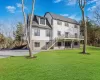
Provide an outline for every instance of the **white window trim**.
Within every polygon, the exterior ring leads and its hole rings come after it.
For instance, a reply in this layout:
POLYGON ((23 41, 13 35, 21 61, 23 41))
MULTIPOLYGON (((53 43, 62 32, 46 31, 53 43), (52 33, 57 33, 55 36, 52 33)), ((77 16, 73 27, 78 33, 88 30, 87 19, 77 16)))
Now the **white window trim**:
POLYGON ((45 30, 46 37, 51 37, 51 34, 50 30, 45 30), (49 32, 49 36, 47 36, 47 32, 49 32))
POLYGON ((59 20, 57 20, 57 25, 62 26, 63 24, 63 22, 59 20), (58 22, 61 22, 61 24, 58 24, 58 22))
POLYGON ((64 22, 64 26, 69 27, 69 23, 67 22, 64 22), (65 24, 67 23, 67 25, 65 24))
POLYGON ((45 21, 45 25, 41 24, 40 23, 40 17, 39 20, 39 25, 46 26, 46 18, 45 21))
POLYGON ((35 35, 35 30, 38 30, 39 30, 39 35, 38 36, 40 36, 40 31, 41 30, 37 28, 35 29, 34 30, 34 36, 36 36, 38 35, 35 35))

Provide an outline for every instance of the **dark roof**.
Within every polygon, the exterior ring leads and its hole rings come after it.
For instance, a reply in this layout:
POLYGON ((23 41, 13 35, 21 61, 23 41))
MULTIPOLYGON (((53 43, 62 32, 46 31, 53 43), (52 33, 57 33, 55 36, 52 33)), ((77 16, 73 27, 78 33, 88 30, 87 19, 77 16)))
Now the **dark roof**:
POLYGON ((43 28, 47 29, 51 29, 51 26, 46 18, 41 16, 35 15, 34 16, 33 23, 33 27, 43 28), (43 26, 44 25, 39 25, 39 18, 43 18, 46 19, 46 27, 45 25, 43 26))
POLYGON ((54 19, 59 20, 71 23, 75 24, 79 24, 76 20, 66 17, 56 14, 50 12, 46 12, 49 13, 52 17, 54 19))

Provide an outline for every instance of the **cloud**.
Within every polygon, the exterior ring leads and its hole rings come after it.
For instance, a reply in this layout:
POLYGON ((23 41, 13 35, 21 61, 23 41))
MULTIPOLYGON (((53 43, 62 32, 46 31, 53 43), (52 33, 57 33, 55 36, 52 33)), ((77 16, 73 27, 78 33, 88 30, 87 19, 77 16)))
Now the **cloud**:
POLYGON ((96 8, 96 6, 91 6, 93 7, 90 7, 86 10, 90 11, 94 11, 96 8))
POLYGON ((67 14, 59 14, 62 16, 70 16, 67 14))
POLYGON ((97 2, 99 0, 92 0, 87 3, 90 4, 97 2))
POLYGON ((81 17, 77 16, 77 14, 70 15, 68 14, 59 14, 62 16, 66 17, 77 20, 77 21, 81 20, 81 17))
POLYGON ((75 13, 74 15, 70 15, 69 18, 77 20, 77 21, 81 20, 81 17, 78 17, 75 13))
MULTIPOLYGON (((15 11, 19 12, 21 12, 21 10, 18 11, 18 7, 19 8, 21 9, 22 5, 23 4, 17 3, 16 2, 16 6, 8 6, 6 7, 7 11, 9 11, 11 13, 15 13, 15 11)), ((27 9, 26 5, 24 8, 27 10, 27 9)))
POLYGON ((88 8, 88 11, 93 11, 97 8, 96 7, 100 6, 100 0, 93 0, 88 3, 89 4, 94 3, 96 4, 88 8))
POLYGON ((12 6, 7 6, 6 9, 11 13, 15 13, 16 7, 12 6))
MULTIPOLYGON (((67 2, 67 5, 71 6, 77 4, 77 0, 67 0, 66 4, 67 2)), ((89 0, 91 1, 87 0, 87 4, 88 4, 96 3, 97 4, 95 5, 100 4, 100 0, 89 0)))
POLYGON ((100 6, 100 0, 99 0, 97 1, 96 2, 96 6, 100 6))
POLYGON ((77 1, 78 0, 68 0, 68 2, 66 2, 68 6, 69 5, 75 5, 77 1))
MULTIPOLYGON (((22 8, 22 4, 20 3, 16 3, 16 5, 18 8, 22 8)), ((28 7, 24 6, 25 9, 28 9, 26 8, 28 7)))
POLYGON ((22 4, 18 3, 16 3, 17 7, 21 8, 22 6, 22 4))
POLYGON ((63 0, 54 0, 54 3, 58 3, 62 1, 63 0))

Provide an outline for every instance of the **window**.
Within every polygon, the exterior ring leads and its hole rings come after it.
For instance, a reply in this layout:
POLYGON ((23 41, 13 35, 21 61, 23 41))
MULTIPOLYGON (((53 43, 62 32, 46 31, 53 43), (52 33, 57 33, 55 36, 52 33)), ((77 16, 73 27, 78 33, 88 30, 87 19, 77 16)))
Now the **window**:
POLYGON ((50 43, 51 42, 46 42, 46 46, 48 46, 50 43))
POLYGON ((50 44, 48 43, 50 42, 46 42, 46 45, 50 44))
POLYGON ((40 42, 35 42, 35 47, 40 47, 40 42))
POLYGON ((62 25, 62 22, 61 21, 57 21, 57 23, 58 25, 62 25))
POLYGON ((65 32, 65 37, 68 38, 68 32, 65 32))
POLYGON ((73 27, 78 28, 76 24, 75 25, 75 26, 73 27))
POLYGON ((58 31, 57 35, 58 33, 58 36, 61 36, 61 31, 58 31))
POLYGON ((78 45, 78 42, 74 42, 74 45, 78 45))
POLYGON ((76 32, 75 34, 75 38, 78 38, 78 34, 76 32))
POLYGON ((40 18, 40 24, 45 25, 46 25, 46 19, 44 18, 40 18))
POLYGON ((46 30, 46 36, 49 37, 51 36, 51 34, 50 30, 46 30))
POLYGON ((34 32, 34 36, 40 36, 40 29, 35 29, 34 32))
POLYGON ((69 25, 66 21, 65 24, 65 26, 69 27, 69 25))
POLYGON ((56 44, 60 47, 61 46, 61 42, 59 42, 56 44))

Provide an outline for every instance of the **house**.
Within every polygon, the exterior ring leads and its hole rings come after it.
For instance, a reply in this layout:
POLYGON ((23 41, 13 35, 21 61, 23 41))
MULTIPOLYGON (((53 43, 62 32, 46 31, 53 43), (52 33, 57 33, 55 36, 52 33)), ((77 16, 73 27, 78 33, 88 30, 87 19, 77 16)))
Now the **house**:
POLYGON ((75 48, 79 48, 80 46, 80 41, 83 40, 83 36, 81 35, 80 34, 80 28, 79 23, 75 20, 65 17, 63 17, 63 16, 48 12, 42 17, 43 16, 34 15, 34 17, 32 27, 32 49, 35 50, 42 50, 57 49, 62 49, 75 48))

